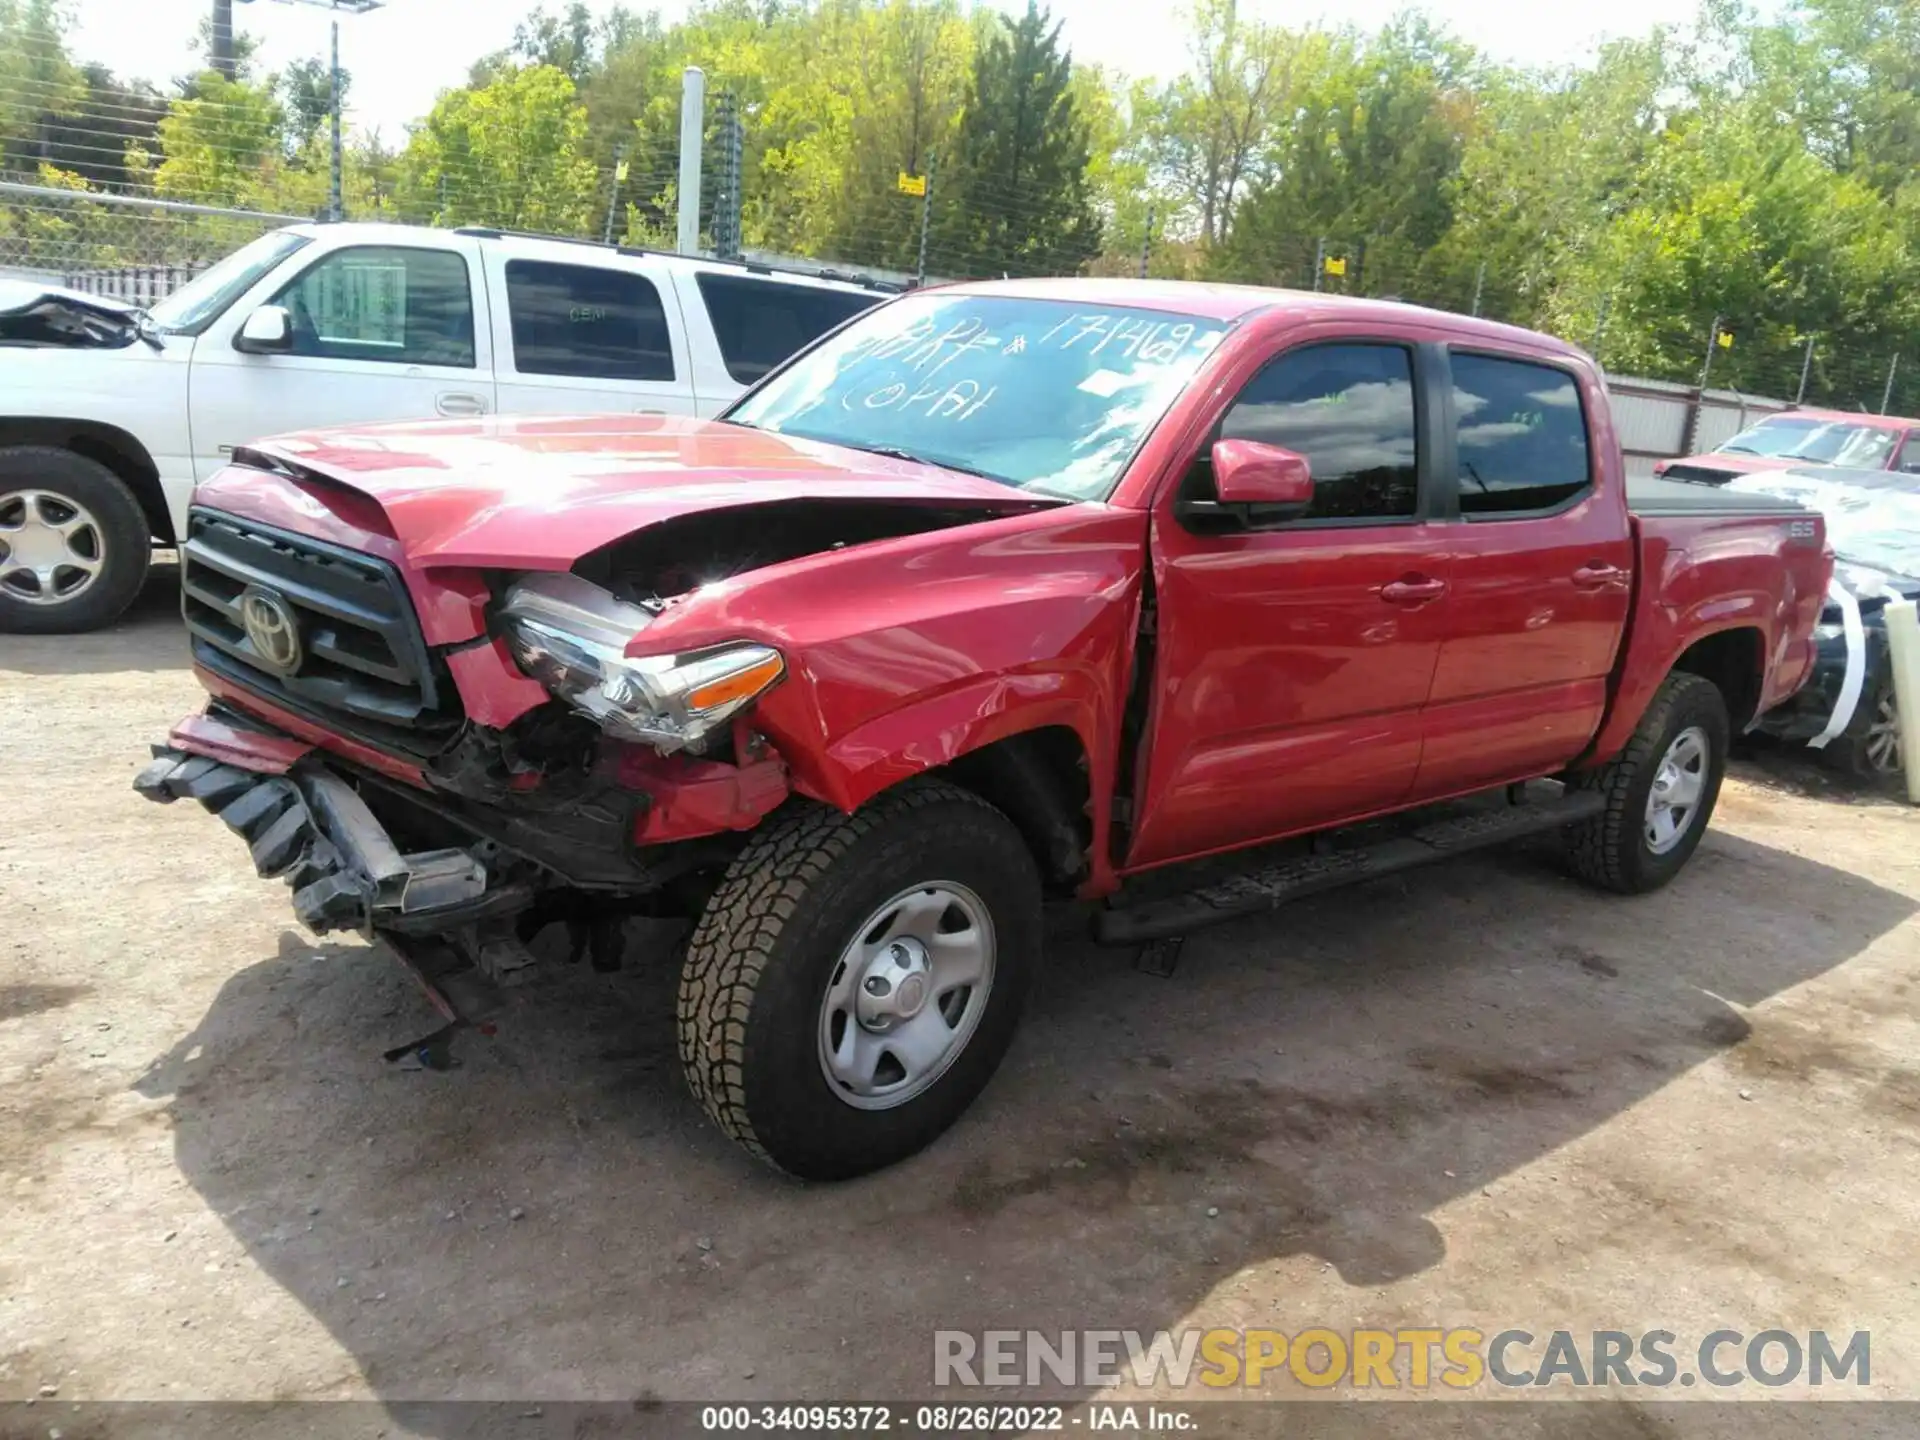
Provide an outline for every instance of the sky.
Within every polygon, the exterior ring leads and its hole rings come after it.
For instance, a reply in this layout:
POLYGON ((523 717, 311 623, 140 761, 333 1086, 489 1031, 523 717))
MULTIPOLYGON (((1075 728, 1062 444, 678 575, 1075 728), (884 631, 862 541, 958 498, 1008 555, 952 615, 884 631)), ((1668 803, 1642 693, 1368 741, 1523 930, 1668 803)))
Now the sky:
MULTIPOLYGON (((403 140, 406 124, 427 112, 439 90, 462 83, 473 59, 504 46, 534 0, 390 0, 381 11, 342 18, 342 63, 353 75, 349 105, 356 128, 377 128, 389 145, 403 140)), ((1542 66, 1586 60, 1605 38, 1634 35, 1692 14, 1685 0, 1613 0, 1604 6, 1550 0, 1517 9, 1512 0, 1427 0, 1421 8, 1461 38, 1502 61, 1542 66)), ((77 24, 71 46, 78 59, 104 62, 121 78, 147 78, 161 84, 193 69, 192 39, 208 0, 71 0, 77 24)), ((1186 67, 1181 6, 1124 0, 1050 0, 1075 57, 1139 77, 1168 77, 1186 67)), ((327 52, 329 15, 309 3, 248 0, 235 6, 237 28, 261 37, 260 62, 268 69, 327 52)), ((1242 0, 1243 13, 1296 27, 1314 23, 1376 28, 1406 6, 1408 0, 1242 0)), ((670 19, 688 9, 686 0, 657 0, 657 7, 670 19)), ((1024 0, 988 0, 1001 9, 1024 9, 1024 0)), ((592 11, 610 10, 615 0, 587 0, 592 11)), ((631 10, 657 8, 648 0, 628 0, 631 10)))

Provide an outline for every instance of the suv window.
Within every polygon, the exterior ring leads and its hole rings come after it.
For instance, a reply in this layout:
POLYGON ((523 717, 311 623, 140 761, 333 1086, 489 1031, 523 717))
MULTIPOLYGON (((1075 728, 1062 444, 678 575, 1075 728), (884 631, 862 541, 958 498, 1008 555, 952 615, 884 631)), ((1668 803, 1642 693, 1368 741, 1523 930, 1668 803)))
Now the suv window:
POLYGON ((1461 513, 1472 517, 1545 510, 1567 503, 1590 485, 1590 471, 1587 429, 1577 384, 1569 374, 1543 365, 1460 353, 1452 355, 1461 513))
POLYGON ((1417 506, 1416 440, 1412 356, 1406 347, 1384 344, 1327 344, 1294 351, 1274 359, 1252 379, 1223 418, 1219 438, 1254 440, 1290 449, 1308 458, 1314 482, 1314 499, 1302 519, 1413 517, 1417 506))
POLYGON ((1920 430, 1910 431, 1903 445, 1895 468, 1906 473, 1920 472, 1920 430))
POLYGON ((750 385, 807 344, 854 315, 875 305, 879 297, 812 286, 702 271, 695 280, 710 317, 730 377, 750 385))
POLYGON ((504 268, 516 371, 521 373, 638 381, 672 381, 675 377, 668 323, 658 290, 646 277, 629 271, 528 260, 510 260, 504 268))
POLYGON ((281 290, 271 302, 286 307, 291 318, 291 355, 395 363, 471 367, 475 365, 474 326, 467 267, 462 256, 448 251, 401 247, 371 246, 342 249, 327 256, 281 290))

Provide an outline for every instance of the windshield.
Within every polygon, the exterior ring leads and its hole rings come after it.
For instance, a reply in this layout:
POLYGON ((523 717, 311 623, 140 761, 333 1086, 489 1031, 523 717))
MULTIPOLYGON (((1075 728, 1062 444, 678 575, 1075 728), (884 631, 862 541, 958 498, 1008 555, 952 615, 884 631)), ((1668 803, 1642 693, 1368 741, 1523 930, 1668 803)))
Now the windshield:
POLYGON ((150 317, 158 328, 167 333, 198 335, 241 295, 287 256, 310 242, 307 237, 281 229, 262 236, 222 259, 150 310, 150 317))
POLYGON ((857 319, 738 403, 726 420, 783 434, 916 459, 977 474, 1017 487, 1072 499, 1103 499, 1111 492, 1137 447, 1225 333, 1225 323, 1180 313, 1003 296, 929 293, 898 300, 857 319))
POLYGON ((1893 431, 1868 425, 1801 417, 1769 419, 1734 437, 1718 448, 1723 452, 1752 454, 1767 457, 1797 459, 1856 468, 1882 468, 1899 436, 1893 431))

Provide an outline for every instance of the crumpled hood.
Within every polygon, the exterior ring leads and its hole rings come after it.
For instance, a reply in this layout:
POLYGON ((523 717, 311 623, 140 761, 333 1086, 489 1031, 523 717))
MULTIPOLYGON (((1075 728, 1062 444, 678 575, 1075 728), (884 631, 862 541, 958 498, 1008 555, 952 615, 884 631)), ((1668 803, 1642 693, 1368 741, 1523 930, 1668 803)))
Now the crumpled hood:
POLYGON ((222 509, 223 494, 242 495, 265 468, 286 475, 319 498, 332 486, 358 492, 376 502, 401 549, 412 565, 563 570, 586 554, 653 524, 693 512, 811 498, 878 500, 1010 512, 1058 503, 998 483, 932 467, 717 422, 658 416, 539 417, 391 424, 286 435, 238 448, 234 466, 201 486, 195 502, 222 509))
POLYGON ((123 346, 137 338, 140 315, 138 308, 122 302, 36 282, 0 279, 0 341, 22 344, 91 348, 123 346))

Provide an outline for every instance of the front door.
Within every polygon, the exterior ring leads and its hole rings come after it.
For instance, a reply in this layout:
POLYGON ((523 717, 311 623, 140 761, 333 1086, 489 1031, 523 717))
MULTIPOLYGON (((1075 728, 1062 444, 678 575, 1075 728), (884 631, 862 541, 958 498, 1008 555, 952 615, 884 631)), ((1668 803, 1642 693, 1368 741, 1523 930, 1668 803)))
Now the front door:
POLYGON ((201 480, 229 461, 234 445, 293 430, 384 421, 487 414, 495 405, 476 241, 453 236, 445 246, 350 245, 327 252, 262 301, 287 308, 291 321, 291 346, 282 353, 254 354, 235 350, 232 339, 254 305, 237 305, 196 344, 192 368, 190 409, 196 473, 201 480))
POLYGON ((1157 596, 1154 691, 1126 868, 1145 867, 1357 818, 1401 803, 1413 785, 1422 748, 1422 715, 1450 611, 1448 526, 1432 520, 1433 463, 1415 416, 1426 400, 1419 355, 1408 344, 1346 339, 1284 351, 1249 380, 1202 446, 1179 493, 1157 502, 1153 535, 1157 596), (1286 447, 1307 457, 1316 487, 1305 514, 1266 521, 1256 513, 1231 524, 1192 510, 1185 502, 1213 495, 1208 452, 1219 438, 1247 438, 1286 447))

